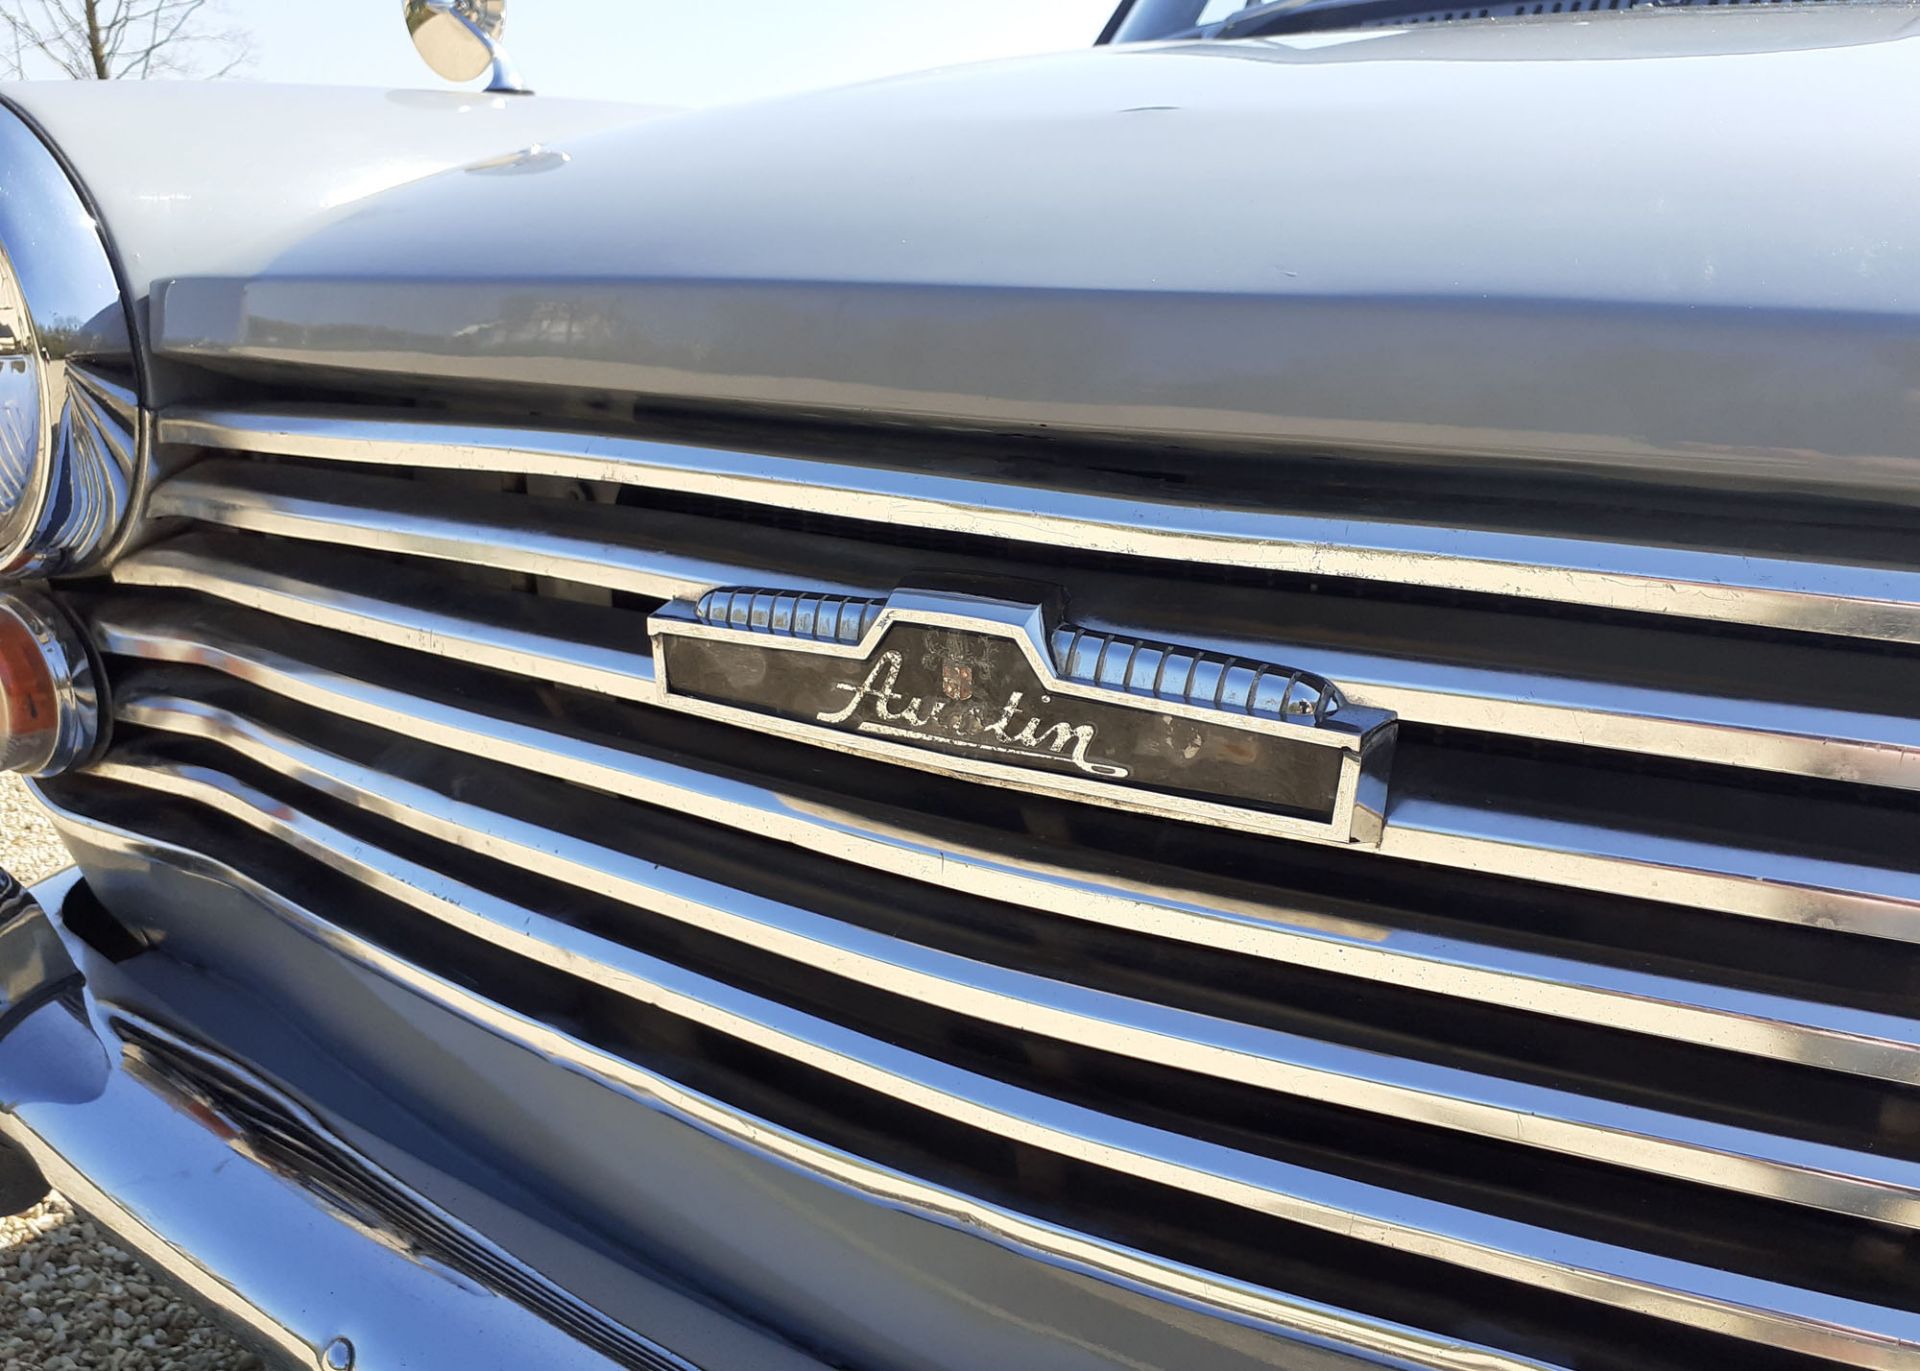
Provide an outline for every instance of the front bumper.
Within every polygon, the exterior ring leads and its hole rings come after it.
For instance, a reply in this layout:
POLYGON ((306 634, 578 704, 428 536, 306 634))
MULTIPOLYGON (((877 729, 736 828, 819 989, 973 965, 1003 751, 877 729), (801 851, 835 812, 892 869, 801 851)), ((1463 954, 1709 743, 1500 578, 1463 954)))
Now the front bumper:
MULTIPOLYGON (((50 1183, 272 1361, 298 1367, 600 1367, 691 1368, 694 1363, 606 1317, 396 1178, 246 1067, 99 997, 91 974, 113 968, 61 924, 57 913, 81 882, 71 869, 12 901, 0 926, 0 1132, 24 1148, 50 1183)), ((720 1316, 661 1288, 651 1298, 681 1304, 672 1322, 711 1321, 695 1340, 744 1366, 802 1364, 788 1349, 765 1346, 749 1330, 711 1326, 720 1316)))

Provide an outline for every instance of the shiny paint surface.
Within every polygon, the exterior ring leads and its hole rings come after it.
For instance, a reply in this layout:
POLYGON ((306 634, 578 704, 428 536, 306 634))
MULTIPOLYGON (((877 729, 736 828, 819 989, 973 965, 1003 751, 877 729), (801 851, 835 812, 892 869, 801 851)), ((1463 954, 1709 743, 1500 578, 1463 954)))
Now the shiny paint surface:
POLYGON ((1905 146, 1883 114, 1911 86, 1913 10, 1871 5, 1770 12, 1691 11, 1367 32, 1336 44, 1272 41, 1117 48, 942 72, 566 138, 535 175, 446 173, 345 208, 285 249, 162 286, 158 344, 165 354, 226 364, 321 364, 365 375, 515 384, 1177 442, 1340 449, 1390 462, 1609 471, 1708 485, 1741 482, 1912 498, 1920 258, 1905 146), (1770 116, 1790 88, 1806 114, 1784 126, 1770 116))
POLYGON ((479 93, 439 90, 382 90, 240 83, 9 83, 0 96, 29 115, 78 171, 118 257, 143 330, 152 284, 169 275, 259 270, 315 229, 348 213, 370 196, 452 167, 508 154, 531 144, 645 120, 657 112, 642 106, 543 99, 536 102, 479 93))

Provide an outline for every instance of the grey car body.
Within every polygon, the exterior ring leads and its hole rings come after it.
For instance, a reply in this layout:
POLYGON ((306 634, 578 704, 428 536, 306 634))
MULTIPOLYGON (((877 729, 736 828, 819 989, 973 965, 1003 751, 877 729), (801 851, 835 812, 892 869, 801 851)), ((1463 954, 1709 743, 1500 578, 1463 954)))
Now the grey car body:
POLYGON ((123 543, 52 587, 86 630, 117 722, 89 766, 38 783, 79 865, 0 928, 0 1123, 47 1176, 276 1358, 297 1366, 1096 1367, 1920 1366, 1911 1242, 1920 1218, 1920 866, 1920 551, 1912 532, 1920 474, 1920 204, 1906 117, 1920 51, 1909 6, 1836 4, 1432 22, 1253 40, 1117 45, 696 112, 457 92, 61 85, 5 87, 0 117, 53 153, 97 217, 129 312, 139 458, 123 543), (664 709, 646 626, 722 586, 877 605, 926 578, 1007 579, 1071 595, 1064 682, 1085 634, 1102 645, 1087 681, 1164 702, 1168 661, 1284 663, 1400 729, 1377 826, 1352 842, 1301 841, 1081 803, 1033 774, 968 775, 664 709))

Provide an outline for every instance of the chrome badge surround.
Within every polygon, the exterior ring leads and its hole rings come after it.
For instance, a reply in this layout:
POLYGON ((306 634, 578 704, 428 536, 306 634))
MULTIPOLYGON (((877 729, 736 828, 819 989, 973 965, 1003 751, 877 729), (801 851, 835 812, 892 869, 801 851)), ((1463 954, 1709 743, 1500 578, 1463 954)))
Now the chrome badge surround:
POLYGON ((1073 626, 1054 605, 939 589, 902 589, 883 599, 791 590, 724 588, 665 606, 650 618, 658 704, 787 738, 977 781, 1239 830, 1363 845, 1379 842, 1396 721, 1391 712, 1348 705, 1330 681, 1290 668, 1073 626))

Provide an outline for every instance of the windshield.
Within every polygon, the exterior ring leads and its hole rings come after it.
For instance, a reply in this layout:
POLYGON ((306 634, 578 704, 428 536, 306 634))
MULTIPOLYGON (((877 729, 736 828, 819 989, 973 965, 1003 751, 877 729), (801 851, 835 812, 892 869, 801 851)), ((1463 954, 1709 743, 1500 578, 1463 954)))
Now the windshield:
POLYGON ((1696 3, 1719 5, 1768 2, 1764 0, 1524 0, 1489 5, 1447 6, 1444 0, 1125 0, 1103 37, 1108 42, 1129 42, 1176 38, 1230 38, 1418 22, 1497 19, 1547 14, 1573 15, 1604 10, 1683 7, 1696 3))

